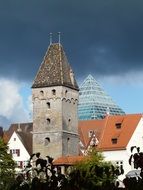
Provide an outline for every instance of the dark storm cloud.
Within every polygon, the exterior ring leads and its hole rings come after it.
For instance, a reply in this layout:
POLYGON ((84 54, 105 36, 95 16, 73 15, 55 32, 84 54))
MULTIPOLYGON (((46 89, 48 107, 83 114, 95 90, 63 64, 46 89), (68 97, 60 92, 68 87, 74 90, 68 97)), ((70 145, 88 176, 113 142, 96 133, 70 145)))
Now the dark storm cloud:
POLYGON ((34 77, 41 62, 45 52, 49 44, 49 33, 54 32, 53 40, 57 42, 57 32, 61 30, 62 36, 62 42, 70 63, 74 69, 76 75, 80 76, 89 73, 93 73, 96 75, 110 75, 115 74, 119 75, 125 72, 135 71, 143 69, 143 0, 137 0, 74 0, 70 1, 66 0, 26 0, 22 1, 16 0, 1 0, 0 5, 0 76, 15 77, 24 80, 32 80, 34 77))

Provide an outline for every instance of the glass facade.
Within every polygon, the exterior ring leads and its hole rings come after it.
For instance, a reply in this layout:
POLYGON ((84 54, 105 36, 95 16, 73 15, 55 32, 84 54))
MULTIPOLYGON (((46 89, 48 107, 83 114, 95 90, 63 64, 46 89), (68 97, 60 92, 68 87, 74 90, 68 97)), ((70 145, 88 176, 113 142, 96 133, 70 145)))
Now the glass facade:
POLYGON ((117 105, 116 104, 109 95, 108 96, 96 81, 90 74, 83 82, 80 87, 79 96, 78 115, 80 120, 100 119, 104 118, 107 113, 108 113, 111 115, 122 115, 126 113, 117 105))

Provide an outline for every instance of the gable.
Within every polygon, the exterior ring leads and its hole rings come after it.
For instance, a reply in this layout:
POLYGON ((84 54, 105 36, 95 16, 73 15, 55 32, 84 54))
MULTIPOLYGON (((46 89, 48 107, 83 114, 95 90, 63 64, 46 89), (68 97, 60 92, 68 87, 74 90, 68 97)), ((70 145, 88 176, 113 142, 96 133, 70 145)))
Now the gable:
POLYGON ((108 150, 112 150, 125 149, 133 134, 137 127, 139 122, 141 119, 142 115, 140 114, 130 114, 121 116, 120 115, 116 116, 110 116, 110 115, 105 118, 101 120, 95 120, 79 121, 79 129, 80 139, 85 146, 86 147, 89 141, 88 132, 88 131, 93 130, 95 131, 95 134, 97 134, 97 138, 99 141, 99 143, 97 147, 98 149, 103 151, 108 150))
POLYGON ((11 137, 9 141, 8 140, 8 144, 9 150, 14 150, 19 149, 21 153, 20 152, 20 156, 23 160, 27 159, 25 160, 29 159, 30 155, 24 145, 19 137, 19 135, 15 132, 14 132, 11 137))

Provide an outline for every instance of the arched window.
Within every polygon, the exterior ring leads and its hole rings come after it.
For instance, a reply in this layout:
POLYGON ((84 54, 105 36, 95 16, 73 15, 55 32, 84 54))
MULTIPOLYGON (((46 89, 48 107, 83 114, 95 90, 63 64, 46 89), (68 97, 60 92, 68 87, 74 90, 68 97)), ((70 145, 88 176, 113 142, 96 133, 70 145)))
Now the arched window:
POLYGON ((45 139, 45 145, 48 145, 50 143, 50 139, 51 138, 47 137, 45 139))
POLYGON ((68 136, 67 141, 68 143, 70 139, 70 138, 68 136))
POLYGON ((49 110, 51 106, 50 103, 50 102, 47 102, 47 106, 49 110))
POLYGON ((48 118, 46 119, 48 126, 50 124, 51 120, 48 118))
POLYGON ((44 91, 42 89, 40 92, 41 97, 42 96, 44 95, 44 91))
POLYGON ((67 95, 68 91, 66 89, 65 94, 65 98, 67 95))
POLYGON ((56 90, 54 88, 52 91, 52 95, 56 95, 56 90))
POLYGON ((71 119, 69 117, 68 122, 68 128, 71 129, 71 119))

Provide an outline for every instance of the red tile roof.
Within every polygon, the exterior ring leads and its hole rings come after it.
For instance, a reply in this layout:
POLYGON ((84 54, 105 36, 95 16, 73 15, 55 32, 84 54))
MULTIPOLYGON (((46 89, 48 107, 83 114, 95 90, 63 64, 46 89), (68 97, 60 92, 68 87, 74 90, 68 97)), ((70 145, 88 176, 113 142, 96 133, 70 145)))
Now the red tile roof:
POLYGON ((88 133, 90 130, 94 130, 97 138, 99 141, 97 148, 103 151, 108 150, 114 150, 125 149, 135 130, 142 116, 142 114, 127 114, 129 115, 107 116, 102 120, 95 120, 79 121, 79 134, 82 142, 85 146, 87 145, 89 140, 88 133), (121 123, 121 128, 117 128, 116 125, 117 123, 121 123), (117 139, 117 143, 112 143, 112 139, 118 138, 117 139))
POLYGON ((84 145, 84 146, 88 146, 86 145, 88 144, 90 139, 89 135, 89 131, 93 130, 96 135, 97 139, 99 139, 103 130, 102 130, 105 124, 106 120, 104 119, 100 120, 83 120, 79 121, 79 126, 78 124, 79 132, 80 139, 84 145))
POLYGON ((65 165, 69 166, 73 165, 78 162, 82 161, 85 157, 83 156, 63 156, 53 161, 53 165, 57 166, 59 165, 62 166, 60 165, 65 165))

